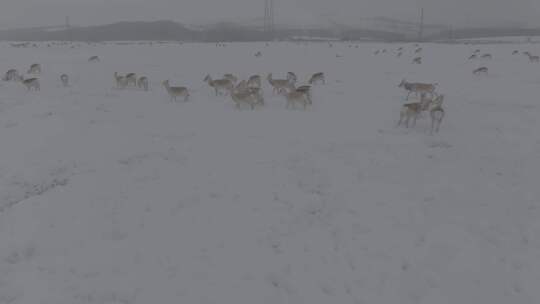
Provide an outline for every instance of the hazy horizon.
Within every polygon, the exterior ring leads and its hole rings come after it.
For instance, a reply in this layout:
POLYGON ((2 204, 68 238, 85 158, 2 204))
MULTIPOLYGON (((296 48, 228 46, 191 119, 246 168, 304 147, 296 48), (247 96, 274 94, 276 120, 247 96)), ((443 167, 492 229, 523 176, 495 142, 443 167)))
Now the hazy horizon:
MULTIPOLYGON (((83 26, 106 24, 122 21, 142 21, 171 20, 187 24, 203 24, 224 21, 253 22, 263 19, 263 0, 223 0, 218 2, 209 0, 185 0, 180 3, 175 0, 155 0, 151 1, 135 0, 88 1, 76 0, 4 0, 0 14, 0 27, 4 29, 26 27, 59 25, 64 23, 65 17, 70 16, 71 24, 83 26)), ((411 21, 417 21, 420 7, 424 8, 427 23, 446 24, 456 26, 479 26, 518 25, 539 26, 540 3, 527 0, 506 1, 502 0, 457 0, 453 1, 435 0, 366 0, 362 1, 348 0, 335 0, 330 3, 319 0, 297 0, 291 1, 275 0, 275 16, 277 24, 311 25, 326 24, 330 21, 353 25, 362 24, 362 18, 377 17, 381 16, 411 21)))

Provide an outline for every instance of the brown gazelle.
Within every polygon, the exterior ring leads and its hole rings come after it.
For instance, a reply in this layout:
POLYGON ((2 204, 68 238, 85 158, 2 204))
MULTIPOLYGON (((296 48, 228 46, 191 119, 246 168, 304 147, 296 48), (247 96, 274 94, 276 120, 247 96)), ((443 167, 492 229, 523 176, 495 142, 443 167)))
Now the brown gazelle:
POLYGON ((139 77, 137 81, 137 87, 146 91, 150 90, 149 89, 149 81, 147 77, 143 76, 141 77, 139 77))
POLYGON ((126 81, 126 85, 129 86, 131 85, 135 87, 137 86, 137 77, 136 73, 129 73, 125 75, 126 81))
MULTIPOLYGON (((296 108, 295 104, 301 104, 304 110, 306 109, 308 104, 310 104, 309 97, 308 99, 308 94, 304 91, 299 91, 295 89, 293 89, 288 92, 284 90, 284 91, 279 92, 286 98, 286 108, 289 109, 294 109, 296 108)), ((291 85, 293 88, 295 87, 291 85)))
POLYGON ((127 80, 125 76, 120 75, 116 72, 115 71, 114 76, 116 84, 116 87, 120 89, 124 89, 127 85, 127 80))
POLYGON ((400 113, 400 118, 398 123, 397 126, 400 126, 403 122, 408 129, 409 126, 409 122, 411 118, 413 119, 413 123, 412 127, 416 125, 416 121, 422 110, 423 106, 424 105, 420 102, 417 102, 413 103, 408 103, 403 105, 401 110, 400 113))
POLYGON ((91 56, 88 60, 88 62, 99 62, 100 60, 101 59, 97 56, 91 56))
POLYGON ((262 83, 261 78, 259 75, 253 75, 248 79, 247 84, 247 86, 251 88, 260 88, 262 87, 262 83))
POLYGON ((422 57, 415 57, 412 61, 413 64, 421 64, 422 62, 422 57))
POLYGON ((264 99, 260 93, 260 89, 256 88, 248 88, 243 86, 240 88, 238 87, 230 90, 230 94, 231 98, 235 103, 237 109, 241 109, 242 104, 248 105, 253 111, 256 105, 264 105, 264 99))
POLYGON ((177 101, 177 97, 183 97, 185 102, 189 99, 190 95, 188 89, 185 87, 171 87, 170 84, 169 80, 167 80, 162 83, 170 97, 171 101, 177 101))
POLYGON ((30 68, 27 73, 30 74, 40 74, 42 70, 41 65, 39 64, 32 64, 30 67, 30 68))
POLYGON ((428 93, 432 96, 433 96, 435 91, 438 84, 436 83, 432 84, 422 83, 410 83, 403 79, 399 85, 399 87, 401 87, 408 91, 408 93, 406 98, 408 101, 410 94, 414 92, 417 96, 422 93, 428 93))
POLYGON ((19 72, 15 69, 11 69, 7 71, 3 79, 5 81, 15 81, 19 80, 19 72))
POLYGON ((275 93, 279 93, 281 91, 286 90, 290 87, 291 83, 288 79, 273 79, 271 72, 269 75, 268 73, 267 79, 270 84, 273 88, 273 92, 275 93))
POLYGON ((68 87, 69 85, 69 78, 67 74, 62 74, 60 77, 61 82, 63 86, 64 87, 68 87))
POLYGON ((434 130, 437 134, 439 132, 440 126, 445 115, 445 112, 442 106, 442 104, 444 100, 444 95, 439 95, 436 99, 432 101, 430 108, 430 112, 431 124, 430 134, 433 134, 434 130))
POLYGON ((325 74, 323 72, 319 72, 312 75, 309 81, 309 84, 314 85, 320 83, 325 84, 326 82, 325 78, 325 74))
POLYGON ((29 91, 33 89, 35 91, 40 91, 40 83, 38 78, 30 78, 25 80, 23 77, 19 77, 21 82, 27 89, 29 91))
POLYGON ((488 73, 488 68, 486 67, 480 67, 478 68, 474 70, 473 69, 473 74, 476 75, 484 74, 487 75, 488 73))
POLYGON ((222 91, 226 91, 229 92, 234 88, 234 84, 228 79, 221 79, 213 80, 210 75, 207 75, 204 79, 204 81, 208 83, 212 88, 214 88, 216 96, 222 91))

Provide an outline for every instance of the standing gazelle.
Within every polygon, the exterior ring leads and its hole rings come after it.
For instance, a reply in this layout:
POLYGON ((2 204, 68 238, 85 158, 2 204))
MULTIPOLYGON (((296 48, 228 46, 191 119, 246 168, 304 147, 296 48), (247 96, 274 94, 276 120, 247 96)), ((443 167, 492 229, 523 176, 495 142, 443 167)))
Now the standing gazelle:
POLYGON ((42 70, 41 65, 39 64, 32 64, 30 67, 30 68, 27 73, 30 74, 40 74, 42 70))
POLYGON ((445 112, 443 108, 442 109, 442 104, 444 100, 444 95, 439 95, 438 97, 431 102, 430 110, 431 124, 430 134, 433 134, 434 130, 437 134, 439 132, 440 126, 445 115, 445 112))
POLYGON ((147 77, 143 76, 137 80, 137 87, 146 91, 150 90, 149 89, 149 82, 147 77))
POLYGON ((167 80, 162 83, 169 95, 171 99, 171 101, 176 101, 178 96, 179 97, 183 97, 185 102, 187 101, 190 96, 188 89, 185 87, 171 87, 169 84, 169 80, 167 80))
POLYGON ((25 80, 23 77, 19 77, 21 82, 27 89, 29 91, 33 89, 35 91, 40 91, 40 86, 39 79, 35 78, 30 78, 25 80))
POLYGON ((273 88, 273 92, 275 93, 279 93, 281 91, 286 90, 290 87, 291 83, 290 80, 286 79, 273 79, 272 74, 271 72, 269 75, 268 73, 267 79, 270 84, 273 88))
POLYGON ((231 80, 227 79, 221 79, 213 80, 210 75, 207 75, 204 79, 204 81, 208 83, 210 87, 214 88, 216 96, 221 92, 225 90, 226 91, 230 92, 234 87, 234 85, 231 80))
POLYGON ((326 82, 325 78, 325 74, 323 72, 319 72, 312 75, 309 81, 309 84, 314 85, 318 83, 320 83, 325 84, 326 82))
POLYGON ((131 85, 136 87, 137 85, 137 75, 134 73, 129 73, 125 75, 126 80, 126 84, 127 86, 131 85))
POLYGON ((62 74, 60 77, 61 82, 63 86, 64 87, 68 87, 69 85, 69 78, 67 74, 62 74))

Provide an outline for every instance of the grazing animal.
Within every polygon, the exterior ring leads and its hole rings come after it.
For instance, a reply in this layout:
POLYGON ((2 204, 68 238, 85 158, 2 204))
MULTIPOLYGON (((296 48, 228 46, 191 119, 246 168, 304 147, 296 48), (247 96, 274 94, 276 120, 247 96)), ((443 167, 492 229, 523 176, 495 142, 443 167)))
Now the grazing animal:
POLYGON ((487 75, 488 71, 488 68, 486 67, 480 67, 476 69, 473 72, 474 75, 478 75, 483 74, 487 75))
POLYGON ((477 55, 476 54, 472 54, 468 59, 470 60, 477 59, 477 55))
POLYGON ((188 89, 185 87, 171 87, 169 83, 169 80, 167 80, 162 83, 170 97, 171 101, 177 101, 177 97, 183 97, 185 102, 189 99, 190 95, 188 89))
POLYGON ((300 91, 294 90, 290 92, 281 92, 284 97, 285 95, 286 101, 286 108, 289 109, 294 109, 296 108, 295 104, 300 104, 302 105, 304 110, 306 109, 308 104, 310 104, 306 93, 300 91))
POLYGON ((256 105, 264 105, 264 99, 258 88, 246 88, 248 87, 242 88, 237 86, 236 88, 231 90, 230 93, 231 98, 235 103, 237 109, 240 109, 242 104, 249 105, 253 111, 256 105))
POLYGON ((415 57, 412 62, 414 64, 421 64, 422 62, 422 57, 415 57))
POLYGON ((512 55, 516 55, 520 53, 519 52, 518 50, 514 50, 512 53, 512 55))
POLYGON ((122 89, 126 88, 128 84, 127 85, 127 80, 125 76, 120 75, 116 72, 115 71, 114 76, 117 88, 122 89))
POLYGON ((146 91, 150 90, 149 89, 149 82, 147 77, 143 76, 137 80, 137 87, 146 91))
POLYGON ((15 81, 19 80, 19 76, 20 78, 18 71, 14 69, 11 69, 7 71, 3 79, 5 81, 15 81))
POLYGON ((257 53, 256 52, 254 56, 257 57, 257 58, 262 56, 262 54, 259 50, 257 53))
POLYGON ((224 74, 223 79, 227 79, 231 81, 234 85, 238 80, 239 79, 235 76, 231 74, 224 74))
POLYGON ((271 72, 269 75, 268 73, 267 79, 269 83, 273 88, 273 92, 275 93, 277 92, 278 93, 284 90, 286 90, 290 87, 291 83, 288 79, 273 79, 271 72))
POLYGON ((374 53, 374 55, 378 55, 380 52, 380 50, 376 50, 374 53))
POLYGON ((529 53, 529 62, 533 63, 537 63, 540 62, 540 57, 535 55, 530 55, 529 53))
POLYGON ((422 93, 428 93, 432 96, 434 96, 435 91, 438 84, 436 83, 432 84, 420 83, 409 83, 404 78, 398 86, 399 87, 403 88, 408 91, 408 93, 406 99, 408 100, 410 96, 410 94, 414 92, 417 96, 422 93))
POLYGON ((309 81, 309 84, 314 85, 319 83, 326 84, 325 75, 323 72, 319 72, 312 75, 309 81))
POLYGON ((398 122, 397 127, 398 127, 404 123, 407 128, 409 127, 409 122, 412 117, 413 121, 412 127, 413 126, 415 126, 418 118, 422 110, 423 106, 424 105, 420 102, 415 102, 417 103, 408 103, 403 105, 401 110, 400 113, 400 118, 398 122))
POLYGON ((126 81, 126 85, 129 86, 131 85, 135 87, 137 86, 137 75, 134 73, 129 73, 125 75, 126 81))
POLYGON ((488 53, 483 55, 480 57, 483 59, 491 59, 494 57, 490 54, 488 53))
POLYGON ((418 48, 415 50, 415 54, 418 54, 422 52, 423 48, 418 48))
POLYGON ((400 50, 396 55, 396 57, 400 58, 402 56, 402 52, 400 50))
POLYGON ((30 67, 30 68, 27 73, 30 74, 40 74, 42 70, 40 64, 32 64, 30 67))
POLYGON ((234 85, 232 81, 228 79, 221 79, 213 80, 210 75, 207 75, 204 79, 204 81, 208 83, 210 87, 214 88, 216 96, 222 91, 225 90, 230 92, 233 89, 234 85))
POLYGON ((287 75, 287 81, 288 79, 290 83, 295 84, 296 84, 297 80, 297 78, 296 74, 292 72, 288 72, 287 75))
POLYGON ((63 87, 68 87, 69 85, 69 78, 67 74, 62 74, 60 77, 60 79, 62 83, 63 87))
POLYGON ((40 91, 40 84, 39 79, 35 78, 31 78, 27 79, 26 80, 21 77, 20 76, 20 80, 23 85, 26 86, 27 90, 29 91, 33 89, 35 91, 40 91))
POLYGON ((248 79, 247 84, 247 86, 250 88, 260 88, 262 87, 262 83, 261 78, 259 75, 253 75, 248 79))
POLYGON ((300 92, 305 94, 308 102, 311 106, 312 102, 312 97, 311 90, 311 86, 307 85, 306 85, 296 88, 297 93, 298 92, 300 92))
POLYGON ((93 56, 89 58, 88 61, 89 62, 100 62, 100 58, 97 56, 93 56))
POLYGON ((433 134, 434 132, 438 133, 440 128, 440 126, 445 115, 445 111, 442 107, 442 103, 444 98, 444 95, 440 95, 439 98, 440 99, 436 102, 434 101, 430 110, 431 124, 430 134, 433 134))

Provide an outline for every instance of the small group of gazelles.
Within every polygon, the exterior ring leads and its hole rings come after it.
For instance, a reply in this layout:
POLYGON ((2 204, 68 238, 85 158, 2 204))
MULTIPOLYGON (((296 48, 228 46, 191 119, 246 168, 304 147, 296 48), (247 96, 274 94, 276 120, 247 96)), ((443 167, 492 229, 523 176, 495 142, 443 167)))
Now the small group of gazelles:
MULTIPOLYGON (((412 59, 412 63, 415 64, 422 64, 422 57, 418 54, 421 54, 423 50, 424 49, 417 44, 413 45, 415 46, 414 53, 416 55, 418 55, 412 59)), ((395 57, 399 58, 403 55, 404 49, 403 47, 400 47, 394 51, 395 57)), ((389 53, 391 52, 386 50, 388 49, 381 49, 383 50, 377 49, 379 50, 374 51, 374 55, 376 55, 389 53)))
MULTIPOLYGON (((482 54, 484 55, 479 55, 480 51, 478 48, 468 59, 470 60, 479 59, 477 58, 486 59, 491 59, 494 57, 490 54, 488 53, 482 54)), ((530 63, 539 63, 540 61, 540 56, 534 55, 527 51, 523 51, 525 52, 521 52, 521 54, 527 56, 530 63)), ((480 75, 482 74, 487 75, 488 73, 488 69, 486 66, 482 66, 472 71, 474 75, 480 75)), ((512 55, 519 55, 521 51, 515 50, 512 53, 512 55)))
MULTIPOLYGON (((203 79, 214 91, 216 96, 221 95, 229 95, 239 110, 242 106, 248 106, 251 110, 258 106, 264 106, 264 99, 262 89, 262 80, 260 75, 253 75, 246 80, 240 80, 235 76, 231 74, 225 74, 221 79, 213 79, 209 74, 203 79)), ((308 105, 312 104, 311 91, 311 85, 321 84, 325 84, 325 77, 324 73, 316 73, 311 76, 309 80, 309 85, 296 86, 297 81, 297 77, 294 72, 289 72, 286 79, 274 79, 271 73, 267 76, 267 80, 274 92, 284 96, 287 102, 287 108, 296 108, 297 105, 301 105, 305 109, 308 105)), ((169 79, 162 83, 169 95, 172 101, 176 101, 179 97, 187 101, 190 95, 187 87, 175 86, 170 86, 169 79)))
MULTIPOLYGON (((22 83, 28 90, 32 90, 39 91, 40 87, 39 79, 36 77, 26 78, 22 75, 15 69, 11 69, 7 71, 2 79, 4 81, 14 81, 22 83)), ((27 74, 34 76, 40 75, 42 71, 41 64, 32 64, 27 72, 27 74)))
POLYGON ((400 118, 397 124, 398 127, 403 124, 408 128, 410 120, 412 119, 412 126, 416 126, 416 121, 423 112, 428 112, 431 119, 431 124, 430 133, 439 132, 440 126, 445 115, 445 112, 443 108, 444 95, 440 95, 436 93, 436 88, 438 84, 418 83, 409 83, 404 78, 398 86, 408 91, 406 99, 409 100, 410 93, 415 93, 416 97, 420 97, 419 101, 413 102, 409 102, 403 105, 400 114, 400 118))

